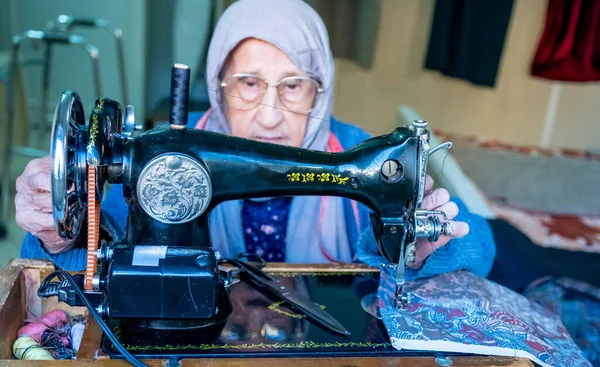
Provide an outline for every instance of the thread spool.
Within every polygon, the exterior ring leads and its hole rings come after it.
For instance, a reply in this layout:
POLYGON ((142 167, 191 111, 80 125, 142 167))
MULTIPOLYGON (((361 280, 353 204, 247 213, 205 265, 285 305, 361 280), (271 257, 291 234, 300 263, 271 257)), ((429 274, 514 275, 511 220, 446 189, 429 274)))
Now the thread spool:
POLYGON ((55 309, 43 315, 39 320, 40 321, 45 324, 49 326, 52 326, 57 325, 60 323, 67 323, 68 319, 69 319, 68 315, 63 311, 59 309, 55 309))
POLYGON ((171 128, 180 129, 185 129, 188 119, 189 98, 190 76, 190 70, 188 66, 183 64, 175 64, 172 68, 170 92, 170 105, 169 122, 171 128))
POLYGON ((64 311, 56 309, 45 314, 37 320, 33 321, 19 329, 17 334, 19 337, 24 336, 28 336, 34 339, 38 343, 40 343, 41 337, 44 332, 48 329, 53 329, 62 327, 68 323, 68 315, 64 311))
POLYGON ((20 329, 17 334, 19 337, 26 336, 30 337, 39 343, 41 339, 41 335, 48 329, 48 326, 40 322, 32 322, 25 326, 20 329))
POLYGON ((28 336, 22 336, 17 339, 13 345, 13 353, 18 359, 23 360, 55 360, 51 353, 45 349, 32 338, 28 336))

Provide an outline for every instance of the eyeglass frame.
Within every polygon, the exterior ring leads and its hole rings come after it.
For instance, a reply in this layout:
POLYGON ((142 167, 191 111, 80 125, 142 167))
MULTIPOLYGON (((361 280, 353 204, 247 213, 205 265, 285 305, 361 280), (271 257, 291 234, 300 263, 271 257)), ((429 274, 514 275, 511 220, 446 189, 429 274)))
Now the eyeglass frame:
MULTIPOLYGON (((227 82, 225 80, 236 77, 251 77, 263 81, 267 86, 259 102, 253 102, 257 105, 247 110, 241 110, 244 111, 249 111, 255 108, 260 105, 270 87, 276 88, 287 79, 295 78, 299 78, 308 79, 314 81, 317 85, 317 93, 315 96, 315 101, 313 101, 313 106, 314 108, 314 103, 319 95, 320 94, 324 93, 325 89, 322 84, 319 80, 311 76, 301 75, 297 75, 287 76, 282 78, 278 81, 274 83, 271 83, 264 79, 254 74, 248 73, 238 73, 230 76, 220 81, 219 87, 224 88, 228 86, 227 82)), ((306 113, 312 112, 312 109, 306 113)), ((290 112, 299 113, 299 112, 290 111, 290 112)), ((280 95, 280 93, 277 94, 280 95)))

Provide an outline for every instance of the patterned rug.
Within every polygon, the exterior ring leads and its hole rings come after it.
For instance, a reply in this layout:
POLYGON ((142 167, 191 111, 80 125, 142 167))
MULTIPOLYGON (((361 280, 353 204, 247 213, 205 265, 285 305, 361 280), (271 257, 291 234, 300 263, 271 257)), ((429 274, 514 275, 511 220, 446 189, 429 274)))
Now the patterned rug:
POLYGON ((495 214, 497 218, 505 220, 517 228, 526 235, 535 243, 541 246, 558 248, 572 251, 595 252, 600 253, 600 216, 592 216, 564 215, 545 212, 539 212, 520 209, 496 203, 490 200, 488 203, 495 214))
POLYGON ((495 141, 469 137, 458 136, 438 131, 433 131, 440 140, 453 142, 452 154, 465 172, 482 191, 496 216, 507 221, 527 235, 533 242, 541 246, 559 248, 572 251, 600 252, 600 197, 597 186, 600 181, 600 155, 583 151, 560 149, 544 149, 533 146, 515 146, 495 141))

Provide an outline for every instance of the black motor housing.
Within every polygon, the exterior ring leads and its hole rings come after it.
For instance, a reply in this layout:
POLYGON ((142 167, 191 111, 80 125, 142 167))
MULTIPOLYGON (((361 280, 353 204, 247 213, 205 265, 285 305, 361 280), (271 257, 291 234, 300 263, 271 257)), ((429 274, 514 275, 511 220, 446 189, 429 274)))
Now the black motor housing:
POLYGON ((217 289, 223 284, 218 275, 218 264, 215 252, 212 248, 203 247, 133 246, 121 244, 114 246, 106 280, 107 299, 109 307, 108 314, 114 318, 209 319, 215 315, 217 304, 217 289))

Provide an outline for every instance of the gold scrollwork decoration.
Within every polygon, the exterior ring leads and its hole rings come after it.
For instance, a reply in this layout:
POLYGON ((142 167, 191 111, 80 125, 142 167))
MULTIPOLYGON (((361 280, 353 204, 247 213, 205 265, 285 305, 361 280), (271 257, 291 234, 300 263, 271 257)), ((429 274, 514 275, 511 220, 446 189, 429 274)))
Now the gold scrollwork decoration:
POLYGON ((186 350, 209 350, 230 349, 237 350, 260 349, 300 349, 335 348, 374 348, 381 347, 386 348, 391 346, 391 343, 356 342, 323 342, 304 341, 296 343, 259 343, 225 344, 221 345, 217 344, 202 344, 196 345, 192 344, 184 345, 173 345, 169 344, 160 346, 146 345, 132 345, 124 344, 123 346, 129 351, 167 350, 175 350, 179 351, 186 350))

